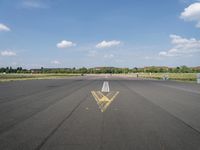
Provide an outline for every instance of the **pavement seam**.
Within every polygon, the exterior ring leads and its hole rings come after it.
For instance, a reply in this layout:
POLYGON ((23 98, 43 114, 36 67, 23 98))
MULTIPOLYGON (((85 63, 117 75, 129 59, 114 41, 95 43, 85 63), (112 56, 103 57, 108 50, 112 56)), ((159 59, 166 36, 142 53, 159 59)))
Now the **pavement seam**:
MULTIPOLYGON (((28 99, 25 98, 32 96, 30 97, 35 96, 37 96, 42 93, 42 94, 46 94, 56 91, 56 90, 66 88, 65 86, 62 87, 60 87, 55 89, 51 89, 46 91, 40 92, 39 93, 28 96, 23 97, 22 99, 23 99, 21 104, 17 106, 19 107, 18 108, 23 106, 31 102, 26 100, 28 99)), ((12 110, 8 111, 3 112, 5 113, 12 112, 12 110)), ((72 91, 72 92, 77 90, 78 89, 79 89, 78 87, 77 89, 73 90, 72 91)), ((3 104, 2 105, 7 105, 7 103, 3 104)), ((34 102, 37 100, 32 101, 34 102)), ((0 107, 1 108, 3 106, 0 106, 0 107)))
MULTIPOLYGON (((14 101, 12 100, 11 100, 4 102, 0 102, 0 104, 4 105, 8 103, 11 103, 12 102, 21 100, 23 97, 23 99, 31 96, 38 95, 38 94, 50 92, 56 90, 54 89, 48 89, 46 90, 44 89, 41 91, 32 92, 28 95, 21 95, 17 97, 14 101)), ((81 82, 79 80, 75 80, 70 82, 67 84, 71 84, 70 85, 74 83, 74 81, 78 82, 76 81, 81 82)), ((66 86, 64 85, 63 85, 58 88, 63 88, 66 86)))
POLYGON ((78 107, 79 109, 79 107, 89 96, 89 94, 87 94, 73 109, 60 123, 56 126, 44 140, 35 148, 35 150, 39 150, 43 147, 50 137, 54 135, 58 129, 62 126, 65 121, 68 120, 77 109, 78 107))
POLYGON ((79 90, 84 87, 90 84, 91 82, 88 83, 83 85, 73 90, 71 93, 60 98, 58 98, 58 100, 51 104, 47 107, 43 109, 42 109, 39 111, 30 115, 30 116, 24 119, 21 119, 21 121, 19 121, 16 123, 10 126, 5 129, 3 130, 5 131, 1 131, 0 129, 0 135, 6 132, 13 127, 28 119, 29 119, 39 113, 46 110, 47 109, 53 105, 54 105, 59 102, 63 100, 65 98, 71 95, 78 90, 79 90))
POLYGON ((127 88, 136 94, 140 96, 145 100, 154 105, 158 107, 162 110, 168 114, 182 123, 188 127, 193 130, 200 135, 200 131, 194 127, 190 125, 181 119, 169 112, 160 106, 148 100, 143 96, 138 93, 123 83, 118 83, 127 88))
POLYGON ((162 86, 167 88, 174 89, 184 92, 193 93, 194 94, 198 94, 199 96, 200 92, 198 91, 194 91, 189 89, 185 89, 182 87, 178 87, 171 85, 165 85, 161 83, 153 83, 153 84, 162 86))
POLYGON ((100 142, 100 148, 98 149, 102 150, 103 148, 103 140, 104 126, 104 120, 105 122, 104 117, 104 113, 102 113, 102 121, 101 125, 102 123, 101 128, 100 142))

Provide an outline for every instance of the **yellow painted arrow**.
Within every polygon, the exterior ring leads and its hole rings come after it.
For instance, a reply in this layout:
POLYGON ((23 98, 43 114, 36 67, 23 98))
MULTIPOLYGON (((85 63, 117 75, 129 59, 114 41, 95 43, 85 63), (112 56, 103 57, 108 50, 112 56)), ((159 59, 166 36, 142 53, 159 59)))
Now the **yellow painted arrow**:
POLYGON ((97 103, 102 113, 103 112, 104 112, 111 103, 119 93, 118 91, 116 92, 112 91, 108 93, 107 92, 105 96, 101 91, 91 91, 91 92, 97 103))

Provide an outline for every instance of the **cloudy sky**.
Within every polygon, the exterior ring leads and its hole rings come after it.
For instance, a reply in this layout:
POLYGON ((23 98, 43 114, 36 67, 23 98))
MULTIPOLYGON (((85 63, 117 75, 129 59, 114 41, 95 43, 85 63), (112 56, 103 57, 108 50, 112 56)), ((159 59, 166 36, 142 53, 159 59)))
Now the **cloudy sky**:
POLYGON ((87 67, 104 66, 127 67, 138 67, 154 65, 161 66, 178 66, 182 65, 195 66, 200 65, 200 1, 196 0, 116 0, 0 0, 0 67, 10 66, 14 67, 21 66, 27 68, 54 67, 87 67))

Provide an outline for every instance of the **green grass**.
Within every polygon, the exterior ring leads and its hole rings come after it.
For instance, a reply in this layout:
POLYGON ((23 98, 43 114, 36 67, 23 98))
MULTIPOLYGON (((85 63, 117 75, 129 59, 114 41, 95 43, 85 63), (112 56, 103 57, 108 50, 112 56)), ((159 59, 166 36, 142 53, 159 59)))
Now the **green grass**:
MULTIPOLYGON (((0 74, 0 82, 6 81, 23 80, 41 79, 59 79, 66 78, 74 76, 80 76, 80 74, 75 74, 57 73, 52 73, 50 74, 0 74)), ((169 80, 186 81, 190 81, 195 82, 196 80, 196 73, 150 73, 139 73, 139 77, 142 78, 149 78, 158 79, 162 79, 164 75, 168 75, 169 79, 169 80)), ((136 73, 134 74, 128 75, 131 77, 136 77, 136 73)))
POLYGON ((58 74, 60 73, 56 74, 55 73, 53 74, 0 74, 0 80, 1 82, 6 81, 22 80, 40 79, 58 79, 70 77, 74 76, 78 76, 81 74, 58 74))
POLYGON ((164 75, 168 75, 170 81, 171 80, 186 81, 196 81, 196 73, 150 73, 152 74, 148 73, 139 73, 139 77, 146 78, 161 79, 162 79, 164 75))

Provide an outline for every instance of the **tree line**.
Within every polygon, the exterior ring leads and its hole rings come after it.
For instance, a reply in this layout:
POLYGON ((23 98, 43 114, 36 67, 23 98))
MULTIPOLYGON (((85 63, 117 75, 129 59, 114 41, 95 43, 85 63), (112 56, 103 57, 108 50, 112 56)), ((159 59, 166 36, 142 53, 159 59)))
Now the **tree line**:
POLYGON ((103 73, 114 74, 119 74, 126 73, 124 74, 131 73, 138 73, 142 72, 153 73, 200 73, 200 67, 189 67, 185 66, 173 67, 167 67, 149 66, 151 67, 136 68, 138 67, 132 68, 124 68, 108 67, 104 67, 86 68, 85 67, 79 68, 45 68, 41 67, 40 69, 25 69, 21 67, 14 68, 10 67, 4 67, 0 68, 0 73, 41 73, 69 73, 88 74, 99 74, 103 73))

